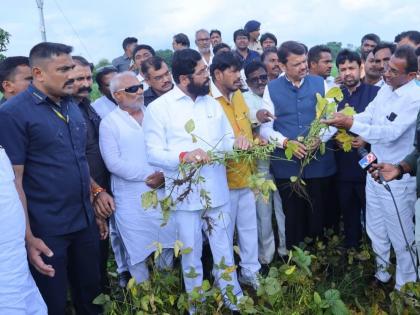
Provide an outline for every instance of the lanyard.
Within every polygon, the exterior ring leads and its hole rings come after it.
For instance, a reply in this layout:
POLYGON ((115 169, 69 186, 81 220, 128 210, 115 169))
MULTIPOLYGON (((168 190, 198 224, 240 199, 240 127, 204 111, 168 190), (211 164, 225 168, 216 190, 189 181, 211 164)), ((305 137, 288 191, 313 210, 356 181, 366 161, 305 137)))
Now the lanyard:
POLYGON ((51 107, 51 108, 58 117, 66 123, 68 124, 69 122, 69 118, 68 114, 65 116, 60 112, 53 107, 51 107))

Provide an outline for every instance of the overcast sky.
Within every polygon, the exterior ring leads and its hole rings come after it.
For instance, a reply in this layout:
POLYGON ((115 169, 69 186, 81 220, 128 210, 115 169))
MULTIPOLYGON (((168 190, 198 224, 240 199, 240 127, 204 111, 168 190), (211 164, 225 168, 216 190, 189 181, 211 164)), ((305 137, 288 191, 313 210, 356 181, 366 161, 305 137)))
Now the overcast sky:
MULTIPOLYGON (((420 30, 420 0, 296 0, 292 1, 276 0, 209 0, 205 1, 193 0, 178 0, 174 1, 152 0, 144 1, 136 0, 44 0, 44 14, 48 41, 61 42, 74 47, 74 54, 81 54, 95 63, 102 58, 112 59, 122 54, 121 41, 128 36, 138 37, 140 43, 146 43, 157 49, 171 48, 172 36, 181 31, 188 35, 193 46, 195 29, 204 28, 221 30, 223 39, 228 45, 233 43, 232 35, 235 30, 241 27, 252 18, 261 22, 261 31, 273 32, 280 42, 292 39, 300 41, 310 46, 331 41, 341 41, 345 47, 348 43, 359 46, 361 35, 371 32, 377 33, 381 38, 392 41, 398 32, 413 29, 420 30)), ((0 27, 12 34, 6 55, 28 55, 30 48, 41 40, 38 9, 35 0, 0 0, 1 10, 0 27)))

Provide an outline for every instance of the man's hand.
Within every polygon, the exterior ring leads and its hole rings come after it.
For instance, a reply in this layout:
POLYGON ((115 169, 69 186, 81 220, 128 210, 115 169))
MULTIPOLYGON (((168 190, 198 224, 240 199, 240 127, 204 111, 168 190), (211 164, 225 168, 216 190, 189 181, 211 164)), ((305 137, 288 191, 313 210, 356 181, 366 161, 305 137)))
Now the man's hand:
POLYGON ((158 188, 163 187, 164 182, 165 182, 163 173, 158 171, 155 172, 147 177, 146 179, 146 183, 150 188, 154 189, 158 188))
POLYGON ((204 150, 200 149, 195 149, 195 150, 188 152, 183 158, 182 162, 187 163, 206 163, 210 162, 210 158, 206 152, 204 150))
POLYGON ((244 136, 243 135, 239 135, 235 140, 234 144, 234 148, 242 150, 247 150, 252 147, 252 143, 244 136))
POLYGON ((94 200, 94 208, 96 216, 97 216, 103 219, 110 217, 115 210, 115 204, 113 198, 105 191, 103 191, 98 194, 94 200))
POLYGON ((317 150, 319 147, 321 143, 321 139, 318 137, 314 137, 310 143, 310 144, 307 148, 308 152, 312 152, 317 150))
POLYGON ((109 233, 107 221, 104 219, 100 217, 96 216, 95 219, 97 225, 99 230, 100 240, 105 240, 108 236, 109 233))
POLYGON ((257 145, 263 146, 268 144, 268 141, 264 138, 259 135, 258 135, 254 137, 254 143, 257 145))
POLYGON ((354 138, 351 144, 353 148, 354 148, 358 149, 365 146, 366 144, 366 143, 360 136, 354 138))
POLYGON ((264 109, 259 109, 256 114, 257 120, 261 123, 265 123, 276 119, 276 117, 271 113, 268 110, 264 109))
POLYGON ((54 268, 50 265, 45 264, 41 256, 42 254, 48 257, 53 257, 53 253, 45 244, 42 239, 34 237, 35 236, 31 236, 26 238, 26 242, 27 252, 30 263, 34 266, 36 270, 42 274, 50 277, 54 277, 55 273, 54 268))
POLYGON ((372 164, 372 167, 368 170, 374 180, 378 182, 380 181, 379 176, 379 171, 383 177, 387 182, 392 180, 396 178, 400 175, 400 171, 398 167, 394 166, 393 164, 385 163, 381 163, 377 164, 372 164))
POLYGON ((350 129, 353 124, 353 119, 351 116, 347 116, 341 113, 334 113, 333 116, 333 118, 329 119, 322 119, 321 122, 322 123, 333 126, 338 128, 342 128, 347 130, 350 129))
POLYGON ((296 158, 300 159, 304 158, 307 154, 307 149, 305 146, 305 145, 298 141, 292 140, 288 140, 288 142, 286 148, 283 149, 285 149, 291 144, 292 144, 296 145, 297 149, 295 150, 294 150, 293 154, 296 158))

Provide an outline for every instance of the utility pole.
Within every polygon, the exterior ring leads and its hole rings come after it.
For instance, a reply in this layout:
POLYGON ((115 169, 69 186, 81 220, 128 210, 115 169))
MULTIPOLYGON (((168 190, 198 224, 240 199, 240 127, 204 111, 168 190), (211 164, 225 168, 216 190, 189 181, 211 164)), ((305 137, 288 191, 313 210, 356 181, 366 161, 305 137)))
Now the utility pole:
POLYGON ((43 43, 44 42, 46 42, 46 35, 45 24, 43 10, 43 0, 36 0, 37 6, 39 10, 40 20, 40 29, 43 43))

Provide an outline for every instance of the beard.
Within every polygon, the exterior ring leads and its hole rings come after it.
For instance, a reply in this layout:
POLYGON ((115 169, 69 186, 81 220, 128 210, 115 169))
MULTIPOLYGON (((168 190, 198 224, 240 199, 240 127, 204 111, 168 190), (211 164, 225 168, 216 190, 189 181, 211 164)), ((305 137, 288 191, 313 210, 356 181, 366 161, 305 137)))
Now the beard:
POLYGON ((195 83, 193 80, 194 79, 190 80, 190 82, 187 87, 187 91, 192 95, 197 96, 203 96, 209 94, 210 90, 210 84, 209 86, 210 79, 208 78, 204 83, 200 85, 195 83))

